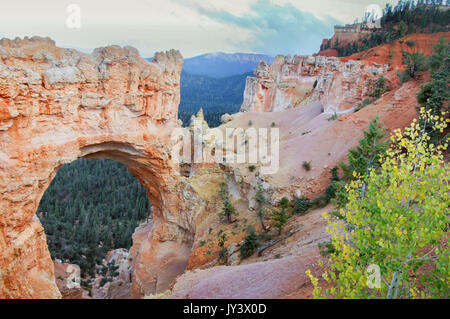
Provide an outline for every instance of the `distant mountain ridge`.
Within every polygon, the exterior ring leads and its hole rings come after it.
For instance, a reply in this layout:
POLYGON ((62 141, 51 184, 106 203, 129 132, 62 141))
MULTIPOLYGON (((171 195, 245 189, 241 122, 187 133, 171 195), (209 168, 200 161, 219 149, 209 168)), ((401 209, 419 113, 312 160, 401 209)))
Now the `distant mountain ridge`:
POLYGON ((262 54, 236 53, 225 53, 219 52, 217 53, 210 53, 190 58, 184 60, 183 70, 193 75, 205 75, 216 78, 222 78, 241 74, 254 71, 260 61, 264 61, 269 64, 272 64, 274 58, 270 56, 262 54))
MULTIPOLYGON (((260 61, 264 61, 268 64, 272 64, 274 57, 262 54, 242 53, 228 53, 218 52, 214 53, 209 53, 185 59, 182 70, 192 75, 203 75, 215 78, 223 78, 250 72, 254 71, 260 61)), ((152 61, 152 58, 147 58, 148 61, 152 61)))
POLYGON ((189 125, 191 116, 197 113, 200 108, 203 108, 205 119, 212 128, 220 125, 220 119, 223 114, 228 113, 233 114, 239 111, 243 101, 243 93, 245 89, 247 76, 252 76, 253 72, 249 72, 221 78, 215 78, 205 75, 193 75, 183 70, 181 74, 181 99, 179 107, 179 117, 183 122, 184 126, 189 125))
MULTIPOLYGON (((234 113, 238 112, 241 106, 247 77, 252 75, 261 60, 271 65, 274 59, 270 56, 262 54, 236 53, 231 54, 219 52, 217 53, 210 53, 190 58, 185 59, 181 76, 181 99, 179 107, 179 117, 185 126, 189 124, 191 115, 197 113, 200 108, 203 108, 206 121, 213 127, 220 125, 220 118, 223 113, 234 113)), ((146 60, 151 61, 152 57, 146 60)))
POLYGON ((210 53, 190 58, 185 59, 181 76, 181 101, 179 107, 179 117, 183 122, 184 125, 188 125, 191 115, 195 114, 200 108, 203 108, 205 119, 212 128, 220 125, 220 118, 224 113, 228 113, 232 114, 238 112, 241 106, 247 77, 252 75, 261 60, 271 65, 274 59, 270 56, 262 54, 236 53, 228 53, 218 52, 216 53, 210 53))

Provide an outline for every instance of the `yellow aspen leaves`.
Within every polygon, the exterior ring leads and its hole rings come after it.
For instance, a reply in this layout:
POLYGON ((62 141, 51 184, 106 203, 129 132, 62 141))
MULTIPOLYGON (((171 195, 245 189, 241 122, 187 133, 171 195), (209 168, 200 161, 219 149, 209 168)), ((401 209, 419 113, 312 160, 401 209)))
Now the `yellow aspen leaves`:
POLYGON ((419 123, 432 123, 434 129, 445 129, 449 121, 422 108, 419 120, 415 120, 403 131, 395 130, 391 137, 391 144, 386 153, 380 159, 382 168, 376 171, 372 169, 364 178, 359 177, 347 185, 348 204, 338 212, 344 220, 337 220, 324 213, 328 224, 327 231, 332 237, 331 243, 335 251, 329 255, 329 262, 323 268, 322 277, 330 280, 331 287, 324 290, 320 287, 319 282, 308 269, 307 273, 314 287, 314 298, 418 298, 443 297, 448 295, 449 267, 449 250, 447 245, 442 246, 440 242, 448 240, 447 227, 449 223, 450 189, 449 185, 450 167, 444 162, 442 153, 449 145, 436 145, 429 143, 429 137, 419 123), (380 289, 372 289, 368 283, 367 268, 374 265, 380 268, 380 289), (417 269, 427 263, 432 275, 417 273, 417 269), (361 197, 361 190, 364 183, 366 192, 361 197))

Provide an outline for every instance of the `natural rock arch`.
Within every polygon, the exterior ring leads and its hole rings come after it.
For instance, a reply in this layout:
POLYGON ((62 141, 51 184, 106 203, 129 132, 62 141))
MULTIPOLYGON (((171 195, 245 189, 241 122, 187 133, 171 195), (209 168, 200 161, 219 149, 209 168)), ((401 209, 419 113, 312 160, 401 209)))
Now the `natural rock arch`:
POLYGON ((154 209, 154 223, 152 229, 141 238, 140 245, 132 248, 135 253, 132 296, 136 297, 165 290, 171 282, 186 266, 194 235, 193 211, 196 207, 194 191, 179 174, 179 167, 171 158, 171 134, 179 125, 177 115, 180 96, 179 83, 183 59, 178 51, 157 53, 151 63, 141 58, 135 48, 114 46, 96 49, 90 56, 74 50, 57 48, 51 39, 36 38, 29 39, 0 40, 0 191, 2 195, 0 202, 0 298, 58 298, 60 295, 55 284, 53 268, 42 227, 35 215, 40 200, 59 167, 80 157, 108 158, 125 164, 144 186, 154 209), (192 195, 186 200, 186 192, 192 195), (145 258, 145 264, 139 262, 145 258))

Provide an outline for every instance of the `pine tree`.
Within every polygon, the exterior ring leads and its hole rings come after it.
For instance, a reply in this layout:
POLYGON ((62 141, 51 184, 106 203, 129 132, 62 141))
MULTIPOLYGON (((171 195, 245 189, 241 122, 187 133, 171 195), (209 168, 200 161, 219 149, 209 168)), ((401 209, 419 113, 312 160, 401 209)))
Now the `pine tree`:
POLYGON ((289 219, 288 215, 286 211, 289 206, 289 200, 285 197, 280 201, 280 205, 281 209, 279 210, 272 210, 272 214, 271 218, 274 222, 273 226, 278 229, 279 233, 279 235, 281 235, 283 227, 285 226, 289 219))
MULTIPOLYGON (((347 157, 348 159, 348 163, 340 162, 339 165, 343 173, 343 180, 333 182, 335 189, 335 197, 334 204, 339 207, 343 207, 347 202, 347 193, 344 186, 349 182, 358 178, 366 176, 369 170, 373 168, 376 169, 380 168, 379 156, 386 152, 388 145, 388 140, 382 140, 386 135, 385 129, 379 121, 377 116, 369 124, 368 131, 363 131, 364 137, 360 141, 358 146, 349 150, 347 157)), ((363 186, 362 196, 364 196, 366 185, 365 183, 363 186)))
POLYGON ((428 60, 428 67, 431 73, 435 72, 439 70, 443 64, 444 60, 449 56, 450 52, 450 42, 446 44, 446 39, 443 35, 433 47, 433 53, 428 60))
POLYGON ((258 206, 257 209, 257 215, 259 219, 262 228, 265 232, 267 230, 265 224, 264 225, 265 213, 265 206, 267 203, 267 199, 261 184, 259 184, 256 191, 255 200, 256 201, 258 206))
POLYGON ((364 137, 360 141, 358 146, 349 150, 347 157, 348 159, 348 163, 339 162, 339 166, 343 172, 346 181, 355 179, 354 173, 360 176, 365 176, 370 168, 375 167, 373 168, 379 167, 378 156, 386 151, 387 147, 387 141, 382 141, 386 134, 385 130, 377 117, 369 123, 368 131, 363 131, 364 137))
POLYGON ((370 96, 374 97, 376 99, 380 98, 380 97, 388 91, 388 86, 385 79, 383 75, 381 75, 377 80, 374 87, 374 91, 370 93, 370 96))
MULTIPOLYGON (((449 109, 448 101, 450 98, 450 89, 448 85, 450 81, 450 41, 447 45, 442 37, 437 45, 432 48, 434 53, 429 60, 429 65, 432 81, 422 85, 420 91, 417 96, 417 100, 419 104, 418 111, 422 108, 429 110, 433 116, 440 116, 444 111, 448 113, 449 109)), ((434 119, 430 121, 421 123, 432 140, 432 142, 436 144, 440 143, 440 133, 433 130, 434 119)))
POLYGON ((219 249, 220 247, 219 254, 219 260, 224 261, 226 261, 228 256, 227 255, 227 249, 225 246, 226 240, 227 242, 227 237, 226 233, 224 233, 222 229, 218 233, 218 239, 219 237, 218 244, 219 249))
POLYGON ((222 212, 218 214, 220 218, 225 220, 230 223, 234 222, 233 221, 233 215, 237 215, 237 212, 235 208, 231 203, 230 195, 228 190, 227 187, 226 183, 222 182, 220 186, 219 194, 222 200, 222 212))
POLYGON ((250 257, 254 252, 259 245, 258 238, 254 228, 252 226, 249 233, 246 237, 244 241, 244 242, 240 248, 240 251, 241 259, 244 259, 250 257))
POLYGON ((306 213, 312 205, 312 202, 308 200, 304 197, 299 198, 295 199, 292 210, 292 214, 294 215, 298 214, 302 215, 306 213))
POLYGON ((406 73, 410 78, 415 78, 419 73, 420 72, 425 70, 427 65, 427 59, 423 53, 419 52, 415 52, 411 53, 405 52, 405 62, 407 66, 406 73))
POLYGON ((403 37, 406 33, 407 32, 407 28, 406 23, 402 20, 399 25, 398 29, 398 33, 399 37, 403 37))

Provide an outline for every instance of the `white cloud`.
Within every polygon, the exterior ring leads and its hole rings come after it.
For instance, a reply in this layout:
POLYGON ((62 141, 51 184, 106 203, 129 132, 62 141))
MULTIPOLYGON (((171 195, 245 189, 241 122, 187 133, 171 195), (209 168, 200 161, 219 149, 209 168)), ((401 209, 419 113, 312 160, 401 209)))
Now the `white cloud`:
POLYGON ((397 0, 321 0, 271 0, 275 3, 280 4, 290 3, 302 10, 313 14, 320 18, 324 19, 328 16, 344 23, 353 23, 356 18, 362 18, 368 6, 372 4, 379 5, 383 10, 387 2, 388 3, 395 4, 399 1, 397 0))
MULTIPOLYGON (((251 11, 251 6, 258 0, 57 0, 12 0, 3 3, 0 12, 0 28, 2 36, 10 38, 38 35, 49 36, 55 40, 59 46, 77 48, 88 52, 97 47, 111 44, 132 45, 138 48, 144 57, 152 56, 155 51, 167 50, 172 48, 179 49, 185 57, 191 56, 207 52, 225 51, 229 52, 250 50, 253 46, 244 44, 254 38, 254 30, 223 22, 199 13, 199 9, 206 9, 212 11, 222 10, 236 16, 248 15, 251 11), (65 24, 67 17, 66 8, 71 3, 79 4, 81 8, 82 26, 79 30, 68 29, 65 24)), ((320 0, 272 0, 272 2, 281 4, 289 2, 301 10, 311 13, 323 19, 327 15, 344 22, 352 22, 355 16, 360 16, 366 6, 371 3, 378 3, 384 5, 385 1, 371 0, 320 0)))
POLYGON ((94 48, 111 44, 130 45, 136 46, 143 56, 152 56, 154 52, 173 48, 180 49, 185 56, 190 56, 206 52, 228 50, 238 50, 235 44, 248 36, 248 32, 234 27, 225 25, 198 14, 196 10, 172 0, 107 0, 70 0, 54 1, 44 0, 36 1, 14 0, 2 5, 0 12, 0 28, 2 36, 10 38, 38 35, 43 36, 49 36, 55 40, 59 46, 72 47, 86 51, 90 51, 94 48), (67 18, 66 7, 72 3, 80 4, 81 10, 81 29, 68 29, 65 22, 67 18))

